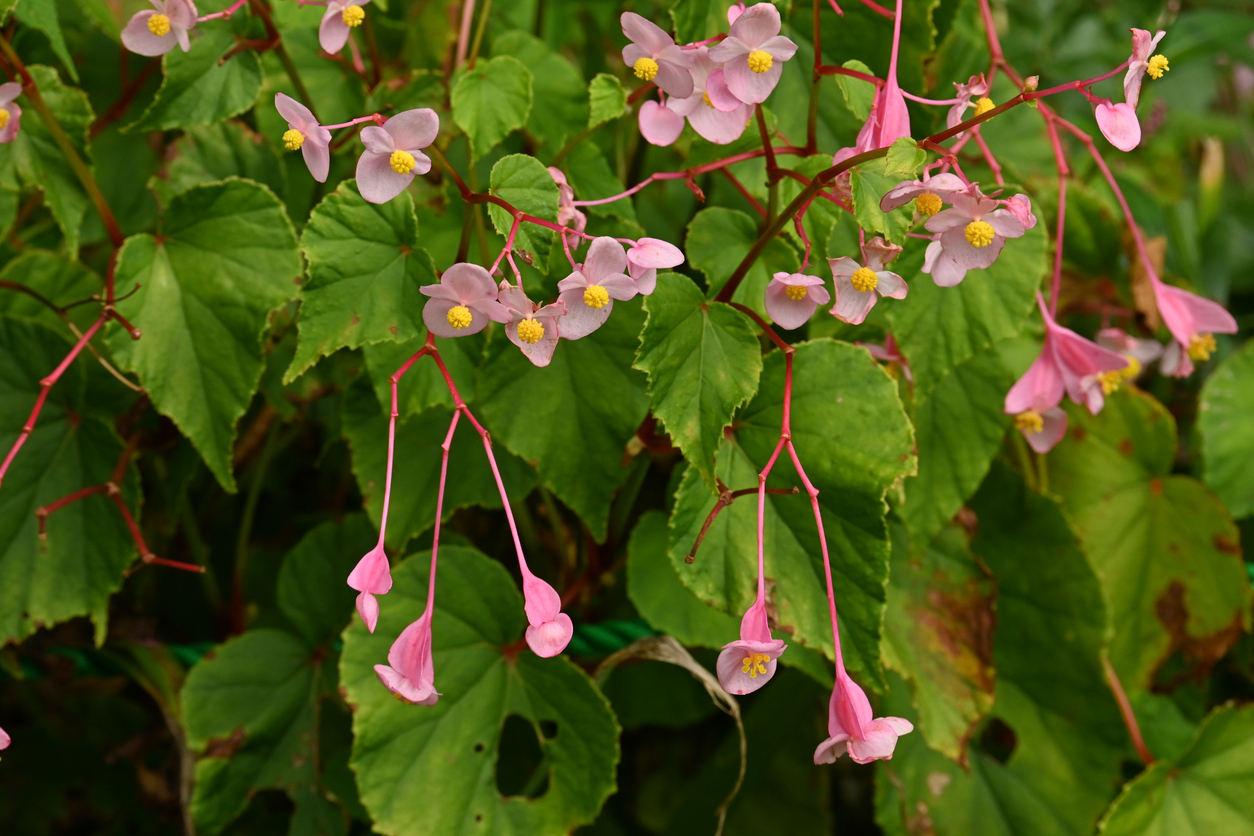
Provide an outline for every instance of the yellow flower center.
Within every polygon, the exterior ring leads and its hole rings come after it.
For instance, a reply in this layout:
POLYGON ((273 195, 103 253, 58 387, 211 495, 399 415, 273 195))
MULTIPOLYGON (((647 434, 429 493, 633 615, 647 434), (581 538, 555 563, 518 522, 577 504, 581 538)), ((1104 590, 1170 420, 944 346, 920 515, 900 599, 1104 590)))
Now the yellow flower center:
POLYGON ((358 27, 363 21, 365 16, 364 9, 356 5, 351 5, 343 9, 342 16, 343 22, 350 27, 358 27))
POLYGON ((460 330, 467 327, 471 324, 473 318, 469 308, 459 305, 451 308, 448 312, 446 317, 449 324, 455 329, 460 330))
POLYGON ((1124 377, 1124 370, 1121 370, 1105 372, 1097 377, 1101 385, 1103 393, 1107 395, 1111 394, 1119 389, 1124 377))
POLYGON ((395 150, 390 157, 390 164, 393 170, 399 174, 406 174, 413 170, 416 164, 414 156, 408 152, 403 150, 395 150))
POLYGON ((714 106, 709 96, 708 92, 703 93, 703 100, 705 104, 709 107, 713 108, 714 106))
POLYGON ((158 37, 162 37, 168 34, 171 30, 169 19, 166 15, 160 14, 155 14, 149 17, 147 24, 150 31, 158 37))
POLYGON ((981 97, 976 101, 975 116, 977 117, 992 110, 996 107, 995 103, 988 97, 981 97))
POLYGON ((742 664, 742 673, 748 673, 751 679, 756 678, 759 674, 766 675, 767 673, 766 663, 772 659, 769 655, 761 654, 752 654, 754 655, 744 657, 742 664))
POLYGON ((534 344, 544 337, 545 330, 543 325, 534 319, 529 318, 521 321, 518 325, 517 329, 519 338, 523 341, 529 344, 534 344))
POLYGON ((304 134, 298 130, 294 129, 289 129, 283 134, 282 138, 285 148, 290 151, 300 150, 303 145, 305 138, 304 134))
POLYGON ((10 118, 10 114, 7 109, 0 107, 0 131, 5 129, 10 118))
POLYGON ((1140 361, 1131 355, 1123 355, 1129 364, 1119 372, 1125 380, 1132 380, 1139 376, 1143 367, 1140 361))
POLYGON ((760 50, 756 50, 749 53, 747 60, 748 65, 751 71, 760 74, 769 71, 773 66, 773 57, 767 52, 760 50))
POLYGON ((1017 428, 1022 431, 1029 434, 1039 433, 1043 431, 1044 427, 1044 423, 1043 416, 1035 410, 1027 410, 1015 416, 1015 423, 1017 428))
POLYGON ((808 287, 804 286, 793 286, 791 285, 786 287, 785 294, 790 300, 798 301, 805 298, 808 292, 808 287))
POLYGON ((915 201, 916 208, 921 214, 929 217, 938 213, 941 209, 943 204, 941 198, 937 194, 930 192, 925 192, 917 197, 915 201))
POLYGON ((1190 358, 1199 361, 1207 361, 1217 348, 1216 339, 1209 333, 1201 333, 1193 336, 1187 350, 1190 358))
POLYGON ((1168 60, 1164 55, 1158 54, 1149 59, 1147 63, 1147 73, 1151 78, 1156 79, 1161 78, 1164 72, 1169 71, 1168 60))
POLYGON ((995 233, 993 228, 989 223, 982 221, 973 221, 967 225, 965 232, 965 238, 973 247, 980 248, 984 247, 992 243, 995 233))
POLYGON ((585 304, 590 307, 597 309, 603 308, 609 302, 609 296, 608 292, 605 288, 598 285, 593 285, 586 288, 583 297, 585 304))
POLYGON ((875 272, 866 267, 860 267, 851 275, 851 282, 854 289, 864 293, 869 292, 876 289, 878 285, 878 277, 875 272))
POLYGON ((649 57, 641 57, 633 64, 633 71, 636 77, 644 81, 651 81, 656 77, 659 67, 657 62, 653 59, 649 57))

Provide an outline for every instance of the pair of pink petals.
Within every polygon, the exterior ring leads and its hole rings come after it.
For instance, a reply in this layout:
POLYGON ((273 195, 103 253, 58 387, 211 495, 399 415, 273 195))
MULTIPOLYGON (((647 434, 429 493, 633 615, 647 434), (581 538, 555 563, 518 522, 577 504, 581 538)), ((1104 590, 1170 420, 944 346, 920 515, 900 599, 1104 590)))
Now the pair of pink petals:
POLYGON ((766 613, 764 599, 760 596, 742 617, 739 640, 725 644, 716 661, 716 669, 720 684, 727 693, 737 695, 747 694, 762 688, 775 674, 779 657, 787 648, 786 642, 772 638, 766 613))
POLYGON ((155 9, 142 11, 133 15, 121 32, 122 43, 129 51, 143 56, 154 57, 169 53, 177 44, 185 53, 190 50, 189 31, 195 27, 198 21, 198 12, 193 0, 150 0, 155 9), (158 35, 150 27, 150 18, 159 14, 166 18, 169 29, 164 35, 158 35))
POLYGON ((847 752, 856 763, 865 764, 878 760, 891 759, 899 736, 913 731, 913 725, 903 718, 893 717, 875 718, 865 693, 847 674, 842 665, 837 663, 836 680, 829 704, 829 737, 816 748, 814 759, 815 765, 833 763, 847 752))

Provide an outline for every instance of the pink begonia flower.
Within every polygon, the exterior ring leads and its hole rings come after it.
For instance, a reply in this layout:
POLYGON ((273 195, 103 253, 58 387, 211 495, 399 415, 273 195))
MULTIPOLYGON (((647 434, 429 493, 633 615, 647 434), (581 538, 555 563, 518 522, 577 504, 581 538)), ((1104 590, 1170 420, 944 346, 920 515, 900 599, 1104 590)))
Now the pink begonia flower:
POLYGON ((328 176, 330 159, 329 145, 331 138, 330 132, 319 124, 311 111, 305 106, 283 93, 276 93, 275 106, 282 117, 288 122, 289 128, 283 135, 284 146, 290 151, 301 150, 308 169, 316 181, 325 182, 328 176))
POLYGON ((899 369, 907 381, 913 382, 912 374, 907 360, 901 353, 893 335, 889 332, 885 337, 885 341, 883 345, 873 343, 855 342, 857 346, 867 349, 873 358, 887 363, 889 372, 892 377, 896 377, 895 369, 899 369))
POLYGON ((150 57, 159 56, 171 51, 177 43, 185 53, 190 50, 190 42, 188 32, 197 25, 198 12, 192 0, 149 0, 156 9, 141 11, 133 15, 121 33, 122 44, 131 52, 150 57))
POLYGON ((702 137, 717 144, 730 144, 742 135, 753 113, 752 107, 739 101, 726 86, 723 70, 709 58, 707 46, 695 50, 692 72, 694 87, 692 94, 684 98, 670 97, 666 107, 674 113, 687 117, 694 130, 702 137))
POLYGON ((363 556, 347 578, 347 584, 360 592, 356 600, 356 609, 371 633, 376 628, 379 611, 379 605, 374 596, 386 594, 392 586, 392 578, 390 574, 390 566, 381 537, 380 542, 370 551, 363 556))
POLYGON ((319 41, 323 50, 332 54, 340 53, 347 42, 351 28, 361 25, 365 16, 364 10, 360 7, 368 4, 371 0, 329 0, 319 28, 319 41))
MULTIPOLYGON (((559 190, 559 204, 557 218, 557 224, 582 232, 586 229, 587 215, 574 206, 574 190, 569 184, 565 175, 561 170, 554 167, 548 167, 548 171, 558 186, 559 190)), ((562 235, 566 246, 572 249, 577 248, 582 241, 582 237, 571 233, 563 232, 562 235)))
POLYGON ((965 112, 972 105, 972 98, 976 99, 977 115, 992 107, 992 101, 987 102, 989 106, 982 111, 983 101, 987 98, 990 87, 982 72, 971 77, 966 84, 956 82, 952 83, 956 89, 958 101, 950 109, 947 115, 946 122, 947 128, 952 128, 966 119, 965 112))
POLYGON ((638 114, 638 124, 642 135, 649 143, 659 146, 667 146, 675 142, 682 132, 684 123, 683 116, 669 109, 666 104, 649 100, 643 103, 638 114))
POLYGON ((973 183, 967 191, 950 195, 951 207, 932 216, 925 224, 925 228, 938 235, 926 250, 923 272, 930 273, 935 283, 943 287, 954 286, 961 282, 968 270, 986 268, 994 262, 1001 251, 1007 238, 1017 238, 1025 234, 1026 228, 1019 216, 1025 212, 1031 217, 1030 209, 1019 205, 1014 212, 1004 207, 1005 202, 985 197, 973 183))
POLYGON ((1121 151, 1130 152, 1138 146, 1141 140, 1141 128, 1133 106, 1126 103, 1113 104, 1108 100, 1102 100, 1095 106, 1095 117, 1101 131, 1111 144, 1121 151))
POLYGON ((425 706, 434 705, 441 695, 435 691, 431 625, 432 610, 429 606, 419 618, 406 627, 391 646, 388 656, 388 665, 376 664, 374 669, 380 682, 402 702, 425 706))
POLYGON ((914 201, 916 210, 922 215, 930 217, 938 213, 944 204, 951 202, 952 195, 956 193, 965 193, 967 186, 960 178, 950 173, 941 173, 922 181, 918 180, 904 181, 888 191, 881 200, 881 209, 886 212, 900 207, 914 201))
POLYGON ((830 299, 830 295, 824 286, 821 278, 798 273, 776 272, 765 291, 765 306, 769 317, 782 328, 790 330, 798 328, 805 324, 814 313, 818 305, 827 303, 830 299))
POLYGON ((570 340, 580 339, 598 329, 609 317, 615 300, 625 301, 634 298, 638 292, 636 281, 627 274, 628 264, 623 245, 611 237, 598 237, 591 244, 585 262, 558 283, 559 301, 566 306, 566 314, 559 320, 559 333, 562 338, 570 340))
POLYGON ((909 733, 915 728, 908 720, 896 717, 875 718, 865 693, 847 674, 842 664, 838 662, 836 669, 836 680, 829 704, 829 737, 815 749, 814 761, 816 765, 833 763, 847 752, 855 763, 866 764, 878 760, 891 759, 899 736, 909 733))
POLYGON ((458 262, 443 273, 440 283, 420 287, 420 292, 430 298, 423 308, 423 322, 431 332, 440 337, 459 337, 478 333, 486 327, 489 320, 504 323, 511 321, 510 311, 498 301, 498 286, 486 269, 478 265, 458 262))
POLYGON ((10 736, 0 727, 0 750, 8 748, 11 742, 10 736))
POLYGON ((1144 74, 1148 74, 1155 79, 1161 78, 1164 72, 1169 71, 1168 60, 1162 55, 1151 56, 1160 41, 1166 34, 1164 30, 1160 30, 1152 37, 1147 30, 1132 28, 1133 49, 1123 83, 1126 103, 1133 108, 1137 106, 1144 74))
POLYGON ((22 109, 13 100, 22 93, 22 85, 18 82, 8 82, 0 85, 0 144, 6 144, 12 142, 18 134, 22 109))
POLYGON ((886 264, 902 251, 901 247, 887 242, 877 235, 862 246, 863 266, 848 256, 828 260, 834 279, 835 303, 829 312, 835 317, 850 324, 861 324, 882 295, 897 299, 905 299, 909 287, 898 274, 884 269, 886 264))
POLYGON ((633 71, 636 77, 644 82, 652 81, 666 94, 678 97, 686 97, 692 93, 692 80, 689 70, 692 65, 692 56, 677 45, 671 36, 655 24, 635 13, 625 11, 620 20, 623 33, 632 43, 623 48, 622 55, 624 61, 633 71))
POLYGON ((1100 330, 1095 337, 1095 342, 1103 347, 1122 354, 1130 363, 1123 373, 1124 378, 1130 380, 1137 378, 1156 360, 1163 355, 1163 346, 1154 339, 1141 339, 1133 337, 1120 328, 1111 327, 1100 330))
POLYGON ((739 1, 734 3, 728 8, 727 17, 729 26, 735 23, 738 18, 745 12, 746 8, 745 3, 739 1))
POLYGON ((656 286, 657 270, 678 266, 684 262, 684 255, 681 250, 668 242, 652 238, 643 237, 627 250, 628 274, 636 283, 638 294, 646 296, 652 294, 656 286))
POLYGON ((716 661, 716 670, 721 685, 729 694, 742 695, 758 690, 772 678, 776 670, 778 657, 788 648, 784 641, 772 638, 766 612, 764 599, 760 596, 757 600, 744 614, 740 630, 740 639, 724 645, 716 661))
POLYGON ((709 48, 709 58, 714 62, 723 64, 726 83, 732 93, 745 104, 756 104, 765 101, 778 84, 782 74, 783 63, 792 58, 798 48, 794 42, 779 34, 782 26, 779 12, 772 3, 758 3, 741 13, 730 26, 728 38, 709 48))
POLYGON ((432 109, 422 108, 402 112, 388 119, 383 126, 370 125, 361 130, 361 138, 366 148, 359 160, 356 171, 357 184, 362 197, 369 202, 379 204, 389 201, 405 190, 417 175, 427 173, 432 165, 429 157, 419 150, 431 146, 439 132, 439 118, 432 109))
POLYGON ((1193 373, 1193 361, 1206 361, 1217 348, 1213 333, 1235 333, 1239 330, 1236 321, 1230 313, 1218 303, 1164 283, 1156 277, 1151 278, 1160 315, 1175 339, 1165 350, 1160 365, 1161 372, 1170 376, 1184 377, 1193 373))
POLYGON ((1046 334, 1041 353, 1028 370, 1011 388, 1004 401, 1004 412, 1014 416, 1017 427, 1037 452, 1048 452, 1066 431, 1066 415, 1057 409, 1065 392, 1074 402, 1088 408, 1091 414, 1097 414, 1103 408, 1105 395, 1118 389, 1130 364, 1124 356, 1094 343, 1055 322, 1038 291, 1037 300, 1046 328, 1046 334))
POLYGON ((561 653, 569 642, 573 634, 573 625, 569 616, 561 611, 561 598, 553 587, 523 567, 523 589, 525 600, 525 611, 530 625, 525 632, 526 642, 537 656, 548 658, 561 653))
POLYGON ((522 289, 511 285, 506 281, 501 281, 498 299, 509 312, 510 318, 505 327, 507 336, 533 364, 539 367, 548 366, 559 339, 559 321, 566 313, 566 306, 560 299, 555 303, 541 307, 532 302, 522 289))
POLYGON ((897 139, 910 136, 910 121, 905 99, 901 92, 894 75, 890 74, 889 79, 877 92, 867 119, 858 134, 854 146, 858 153, 889 146, 897 139))

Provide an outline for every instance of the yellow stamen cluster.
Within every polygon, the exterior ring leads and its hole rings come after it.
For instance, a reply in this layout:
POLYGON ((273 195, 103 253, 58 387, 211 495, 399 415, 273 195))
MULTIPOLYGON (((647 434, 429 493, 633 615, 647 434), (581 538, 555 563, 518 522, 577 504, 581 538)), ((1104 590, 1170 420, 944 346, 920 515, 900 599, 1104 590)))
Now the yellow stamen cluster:
POLYGON ((585 304, 590 307, 597 309, 603 308, 609 301, 609 296, 608 292, 604 287, 597 285, 592 285, 586 288, 583 297, 585 304))
POLYGON ((1143 368, 1142 363, 1136 358, 1130 355, 1123 355, 1129 364, 1119 372, 1125 380, 1132 380, 1139 376, 1143 368))
POLYGON ((1193 336, 1187 350, 1190 358, 1199 361, 1207 361, 1217 348, 1217 344, 1215 339, 1211 333, 1201 333, 1193 336))
POLYGON ((1098 377, 1104 395, 1108 395, 1117 391, 1124 379, 1124 369, 1113 371, 1108 371, 1101 374, 1098 377))
POLYGON ((753 655, 744 657, 742 665, 742 673, 748 673, 751 679, 755 678, 759 675, 766 675, 768 671, 765 664, 771 660, 770 655, 760 654, 751 654, 753 655))
POLYGON ((416 161, 413 155, 406 151, 402 150, 395 150, 390 157, 390 164, 392 169, 399 174, 406 174, 412 171, 416 165, 416 161))
POLYGON ((169 19, 166 15, 160 14, 154 14, 149 17, 147 24, 150 31, 155 35, 159 37, 163 37, 171 31, 171 27, 169 19))
POLYGON ((808 291, 808 287, 804 286, 793 286, 791 285, 786 287, 785 292, 786 298, 796 301, 804 299, 807 295, 808 291))
POLYGON ((1022 431, 1029 434, 1039 433, 1043 431, 1044 427, 1044 420, 1042 415, 1035 410, 1027 410, 1015 416, 1015 423, 1017 428, 1022 431))
POLYGON ((864 266, 857 269, 851 276, 851 282, 854 289, 864 293, 872 291, 876 289, 878 285, 878 277, 875 272, 864 266))
POLYGON ((773 66, 773 57, 768 53, 762 50, 756 50, 749 53, 747 60, 748 65, 751 71, 760 74, 769 71, 773 66))
POLYGON ((449 325, 458 330, 464 329, 470 325, 473 318, 469 308, 459 305, 449 309, 446 317, 449 325))
POLYGON ((713 108, 714 106, 711 100, 708 92, 703 93, 703 100, 705 104, 709 107, 713 108))
POLYGON ((289 129, 283 134, 282 138, 285 148, 290 151, 298 150, 302 148, 305 137, 301 131, 294 129, 289 129))
POLYGON ((1159 54, 1150 58, 1147 64, 1147 73, 1151 78, 1156 79, 1161 78, 1165 71, 1169 71, 1168 60, 1164 55, 1159 54))
POLYGON ((977 220, 968 224, 964 234, 966 239, 973 247, 980 248, 987 246, 993 241, 995 234, 993 227, 988 223, 981 220, 977 220))
POLYGON ((0 107, 0 132, 6 128, 10 118, 10 114, 7 109, 0 107))
POLYGON ((359 6, 351 5, 344 8, 342 15, 343 22, 350 27, 357 27, 363 22, 365 15, 364 9, 359 6))
POLYGON ((929 217, 938 213, 941 209, 943 204, 939 195, 931 192, 924 192, 915 199, 915 207, 921 214, 929 217))
POLYGON ((649 57, 641 57, 633 64, 633 72, 638 79, 645 81, 652 81, 657 75, 659 68, 658 63, 653 59, 649 57))
POLYGON ((519 338, 524 342, 530 344, 534 344, 544 337, 545 330, 543 325, 534 319, 528 318, 519 322, 517 330, 519 338))
POLYGON ((988 97, 981 97, 976 101, 975 112, 976 117, 980 116, 996 107, 995 103, 988 97))

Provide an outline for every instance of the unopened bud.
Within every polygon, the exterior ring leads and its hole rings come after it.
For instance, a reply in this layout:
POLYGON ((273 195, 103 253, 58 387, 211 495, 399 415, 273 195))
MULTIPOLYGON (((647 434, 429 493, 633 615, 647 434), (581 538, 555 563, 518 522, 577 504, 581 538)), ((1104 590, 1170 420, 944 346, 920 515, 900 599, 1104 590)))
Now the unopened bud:
POLYGON ((1025 92, 1034 92, 1038 89, 1039 77, 1034 75, 1029 77, 1024 81, 1023 90, 1025 92))

